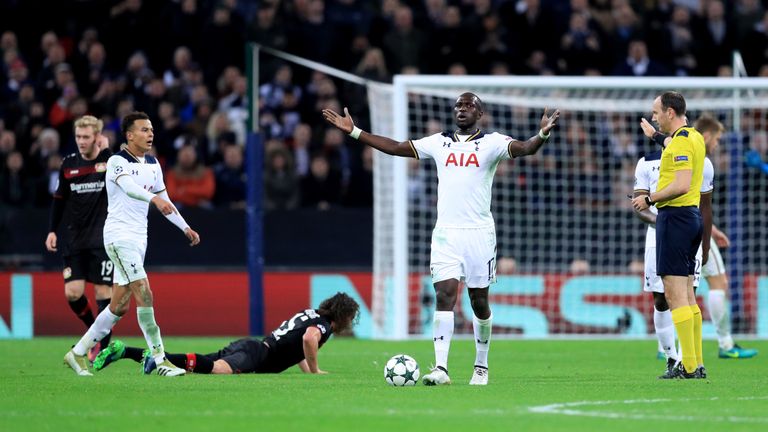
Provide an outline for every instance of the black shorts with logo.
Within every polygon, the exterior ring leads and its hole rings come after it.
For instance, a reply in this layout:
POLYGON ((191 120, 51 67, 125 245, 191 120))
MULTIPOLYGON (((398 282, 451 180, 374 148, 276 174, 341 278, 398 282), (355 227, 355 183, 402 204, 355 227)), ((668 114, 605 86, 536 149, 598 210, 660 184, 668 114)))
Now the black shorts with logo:
POLYGON ((656 222, 657 275, 662 276, 687 276, 695 274, 695 259, 698 248, 701 243, 703 230, 702 217, 698 207, 692 206, 684 207, 659 207, 656 222))
POLYGON ((265 365, 269 352, 269 348, 261 340, 247 338, 237 340, 231 343, 226 347, 216 353, 205 355, 214 360, 223 360, 227 362, 235 373, 247 373, 260 372, 261 366, 265 365))
POLYGON ((93 284, 106 285, 112 285, 113 275, 113 264, 110 260, 104 248, 96 248, 92 249, 88 249, 72 251, 63 256, 64 266, 63 275, 65 282, 80 280, 84 280, 93 284))

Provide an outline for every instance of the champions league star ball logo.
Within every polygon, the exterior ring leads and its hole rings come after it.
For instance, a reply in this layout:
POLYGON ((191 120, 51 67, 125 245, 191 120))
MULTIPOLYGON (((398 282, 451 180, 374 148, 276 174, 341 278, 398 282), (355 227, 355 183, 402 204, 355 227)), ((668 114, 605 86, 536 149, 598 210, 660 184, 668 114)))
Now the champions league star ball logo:
POLYGON ((123 167, 118 165, 119 166, 116 166, 114 171, 116 175, 118 175, 123 172, 123 167))

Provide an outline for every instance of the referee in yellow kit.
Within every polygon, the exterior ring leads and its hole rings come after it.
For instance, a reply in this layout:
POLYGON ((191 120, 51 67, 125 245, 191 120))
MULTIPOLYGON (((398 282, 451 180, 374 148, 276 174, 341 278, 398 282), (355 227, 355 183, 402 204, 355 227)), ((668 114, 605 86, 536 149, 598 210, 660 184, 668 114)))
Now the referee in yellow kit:
POLYGON ((686 125, 686 101, 680 93, 669 91, 656 98, 653 104, 653 120, 658 124, 660 132, 671 135, 672 139, 662 153, 657 190, 649 195, 641 195, 633 199, 633 205, 638 212, 655 204, 658 210, 656 224, 657 274, 662 277, 666 299, 669 305, 682 350, 682 360, 676 378, 706 378, 702 355, 702 318, 693 289, 693 277, 695 270, 695 256, 702 239, 703 227, 702 217, 699 210, 700 194, 706 150, 703 136, 693 128, 686 125))

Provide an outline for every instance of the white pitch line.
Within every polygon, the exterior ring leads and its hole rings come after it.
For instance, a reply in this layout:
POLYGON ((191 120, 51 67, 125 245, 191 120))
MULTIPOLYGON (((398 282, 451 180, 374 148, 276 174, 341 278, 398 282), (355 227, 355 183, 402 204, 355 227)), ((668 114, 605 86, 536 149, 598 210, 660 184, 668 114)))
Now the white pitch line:
MULTIPOLYGON (((622 412, 600 411, 587 411, 577 408, 592 406, 603 406, 623 404, 655 404, 676 401, 673 399, 659 398, 654 399, 611 400, 595 401, 581 401, 551 404, 538 406, 528 407, 528 412, 540 414, 548 414, 604 418, 619 419, 647 420, 704 421, 751 423, 768 423, 768 417, 713 416, 665 415, 646 413, 635 414, 622 412)), ((748 396, 746 397, 737 397, 731 399, 740 401, 751 400, 766 400, 768 396, 748 396)), ((707 400, 712 401, 721 399, 717 397, 706 398, 686 399, 681 401, 707 400)))

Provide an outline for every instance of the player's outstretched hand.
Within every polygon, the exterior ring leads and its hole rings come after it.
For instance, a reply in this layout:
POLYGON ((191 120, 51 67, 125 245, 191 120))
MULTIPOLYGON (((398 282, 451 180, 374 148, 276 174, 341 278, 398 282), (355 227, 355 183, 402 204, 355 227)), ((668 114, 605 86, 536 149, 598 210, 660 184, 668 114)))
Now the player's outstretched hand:
POLYGON ((190 228, 186 228, 184 232, 185 236, 190 240, 190 246, 195 246, 199 244, 200 242, 200 237, 198 233, 192 229, 190 228))
POLYGON ((549 133, 550 130, 556 126, 556 123, 559 118, 560 112, 558 108, 551 114, 553 115, 548 116, 548 109, 545 107, 540 124, 540 128, 545 135, 549 133))
POLYGON ((649 138, 653 138, 654 134, 656 133, 656 129, 655 128, 647 119, 643 118, 641 118, 640 126, 643 131, 644 135, 649 138))
POLYGON ((151 201, 158 209, 163 215, 167 216, 175 212, 177 212, 175 206, 170 202, 165 200, 159 196, 155 196, 151 201))
POLYGON ((316 374, 322 375, 329 374, 327 373, 329 372, 325 371, 318 369, 317 372, 313 373, 316 374))
POLYGON ((57 250, 57 236, 55 232, 50 232, 47 237, 45 243, 45 245, 48 251, 52 252, 56 252, 57 250))
POLYGON ((343 117, 334 111, 330 109, 323 109, 322 114, 325 120, 330 124, 336 127, 344 132, 348 134, 351 133, 354 127, 354 124, 350 114, 347 108, 345 106, 344 111, 345 116, 343 117))

